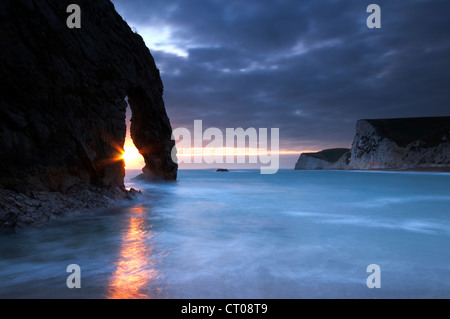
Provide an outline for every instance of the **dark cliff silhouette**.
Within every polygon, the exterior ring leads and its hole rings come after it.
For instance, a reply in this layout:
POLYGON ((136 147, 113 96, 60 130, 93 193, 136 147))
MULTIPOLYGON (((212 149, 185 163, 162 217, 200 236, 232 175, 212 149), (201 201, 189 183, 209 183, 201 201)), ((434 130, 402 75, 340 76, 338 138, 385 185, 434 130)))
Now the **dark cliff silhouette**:
MULTIPOLYGON (((133 114, 131 128, 132 139, 145 160, 144 175, 154 176, 169 180, 175 180, 177 176, 177 165, 171 160, 171 152, 174 142, 171 138, 172 129, 165 108, 163 98, 163 86, 159 72, 152 57, 141 36, 134 33, 108 0, 55 1, 51 0, 3 0, 0 5, 0 91, 0 188, 22 194, 39 191, 67 193, 75 187, 79 188, 83 185, 100 189, 118 188, 124 191, 124 163, 120 158, 126 132, 125 113, 127 96, 133 114), (66 11, 70 3, 77 3, 81 9, 81 29, 69 29, 65 23, 69 15, 66 11)), ((2 208, 3 215, 10 213, 7 208, 2 208)))

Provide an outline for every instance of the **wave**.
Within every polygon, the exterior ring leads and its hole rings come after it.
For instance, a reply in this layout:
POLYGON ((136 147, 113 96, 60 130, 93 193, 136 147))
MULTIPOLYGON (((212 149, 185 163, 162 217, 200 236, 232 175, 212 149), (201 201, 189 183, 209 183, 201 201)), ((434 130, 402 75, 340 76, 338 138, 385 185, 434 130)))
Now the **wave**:
POLYGON ((440 201, 444 201, 444 202, 448 201, 450 204, 450 196, 433 196, 415 195, 417 196, 399 197, 385 197, 373 199, 366 201, 353 203, 352 206, 367 208, 388 206, 394 204, 403 204, 416 202, 429 201, 434 201, 432 202, 440 201))
POLYGON ((314 223, 323 224, 347 225, 365 228, 377 228, 393 230, 400 230, 418 233, 438 235, 445 234, 450 235, 450 224, 431 220, 407 219, 377 219, 345 214, 328 214, 308 212, 284 211, 283 214, 293 217, 307 218, 314 223))

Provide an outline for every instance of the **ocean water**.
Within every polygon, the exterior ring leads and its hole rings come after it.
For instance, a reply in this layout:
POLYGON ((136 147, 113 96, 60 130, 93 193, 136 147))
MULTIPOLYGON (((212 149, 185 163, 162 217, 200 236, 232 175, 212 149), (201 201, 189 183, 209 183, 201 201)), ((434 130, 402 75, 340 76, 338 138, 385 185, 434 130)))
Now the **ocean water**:
POLYGON ((223 173, 207 170, 180 170, 177 183, 137 184, 128 179, 138 172, 127 172, 127 186, 142 189, 143 197, 106 211, 54 219, 46 228, 22 230, 14 234, 0 234, 0 298, 9 298, 450 298, 450 174, 442 173, 331 171, 305 171, 283 170, 274 175, 260 175, 258 170, 239 170, 223 173), (67 267, 72 263, 81 267, 81 289, 70 289, 66 287, 67 267), (366 284, 369 264, 378 264, 381 270, 381 288, 369 289, 366 284))

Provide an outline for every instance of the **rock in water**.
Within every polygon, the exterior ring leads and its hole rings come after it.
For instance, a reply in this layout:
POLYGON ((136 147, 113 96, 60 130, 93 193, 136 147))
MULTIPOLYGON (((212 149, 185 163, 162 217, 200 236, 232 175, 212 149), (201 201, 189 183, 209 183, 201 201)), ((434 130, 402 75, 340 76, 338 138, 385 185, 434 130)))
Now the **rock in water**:
POLYGON ((427 169, 448 170, 450 166, 450 117, 431 117, 427 118, 410 118, 363 120, 357 122, 356 134, 351 149, 347 151, 343 149, 328 150, 317 153, 305 153, 300 156, 295 169, 357 169, 361 170, 374 169, 393 169, 397 170, 414 169, 427 169), (327 153, 336 156, 323 156, 327 153))
MULTIPOLYGON (((88 188, 107 189, 114 187, 124 190, 124 163, 120 158, 126 131, 125 117, 127 96, 132 112, 131 134, 135 144, 145 159, 145 172, 168 180, 175 180, 177 176, 177 165, 171 160, 171 152, 174 142, 171 138, 172 131, 162 98, 163 86, 159 72, 152 57, 141 36, 134 33, 108 0, 80 0, 76 2, 81 7, 81 29, 69 29, 65 23, 69 15, 66 11, 71 1, 57 0, 2 0, 0 7, 0 29, 1 39, 0 64, 0 188, 23 194, 39 191, 66 193, 75 186, 84 185, 88 188)), ((6 208, 0 207, 4 216, 6 208)))
POLYGON ((229 172, 229 170, 227 169, 220 169, 220 168, 215 171, 217 172, 229 172))

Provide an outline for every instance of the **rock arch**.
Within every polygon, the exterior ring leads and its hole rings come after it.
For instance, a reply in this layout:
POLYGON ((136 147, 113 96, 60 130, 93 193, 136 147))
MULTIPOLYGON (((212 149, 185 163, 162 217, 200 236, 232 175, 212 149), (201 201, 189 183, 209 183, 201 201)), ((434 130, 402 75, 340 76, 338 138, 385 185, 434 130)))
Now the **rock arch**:
POLYGON ((171 152, 175 144, 171 137, 172 133, 172 129, 163 104, 160 98, 156 100, 150 96, 146 91, 141 88, 132 88, 127 90, 128 102, 132 111, 131 125, 130 130, 132 139, 135 145, 145 160, 145 166, 143 169, 143 178, 159 177, 168 180, 175 180, 177 176, 177 165, 171 160, 171 152))
POLYGON ((0 53, 0 88, 2 92, 0 102, 0 187, 25 192, 30 190, 57 191, 64 192, 72 186, 80 183, 100 187, 118 186, 123 189, 124 169, 123 161, 118 160, 125 141, 126 127, 125 120, 126 104, 124 99, 127 95, 133 112, 132 138, 145 159, 144 176, 175 180, 177 176, 177 165, 172 160, 170 155, 174 142, 171 138, 172 128, 164 106, 162 81, 154 60, 141 37, 135 34, 115 10, 114 5, 108 0, 81 0, 77 2, 82 9, 83 24, 81 29, 69 29, 66 25, 66 9, 71 0, 51 1, 3 0, 0 6, 0 31, 2 35, 2 49, 0 53))

